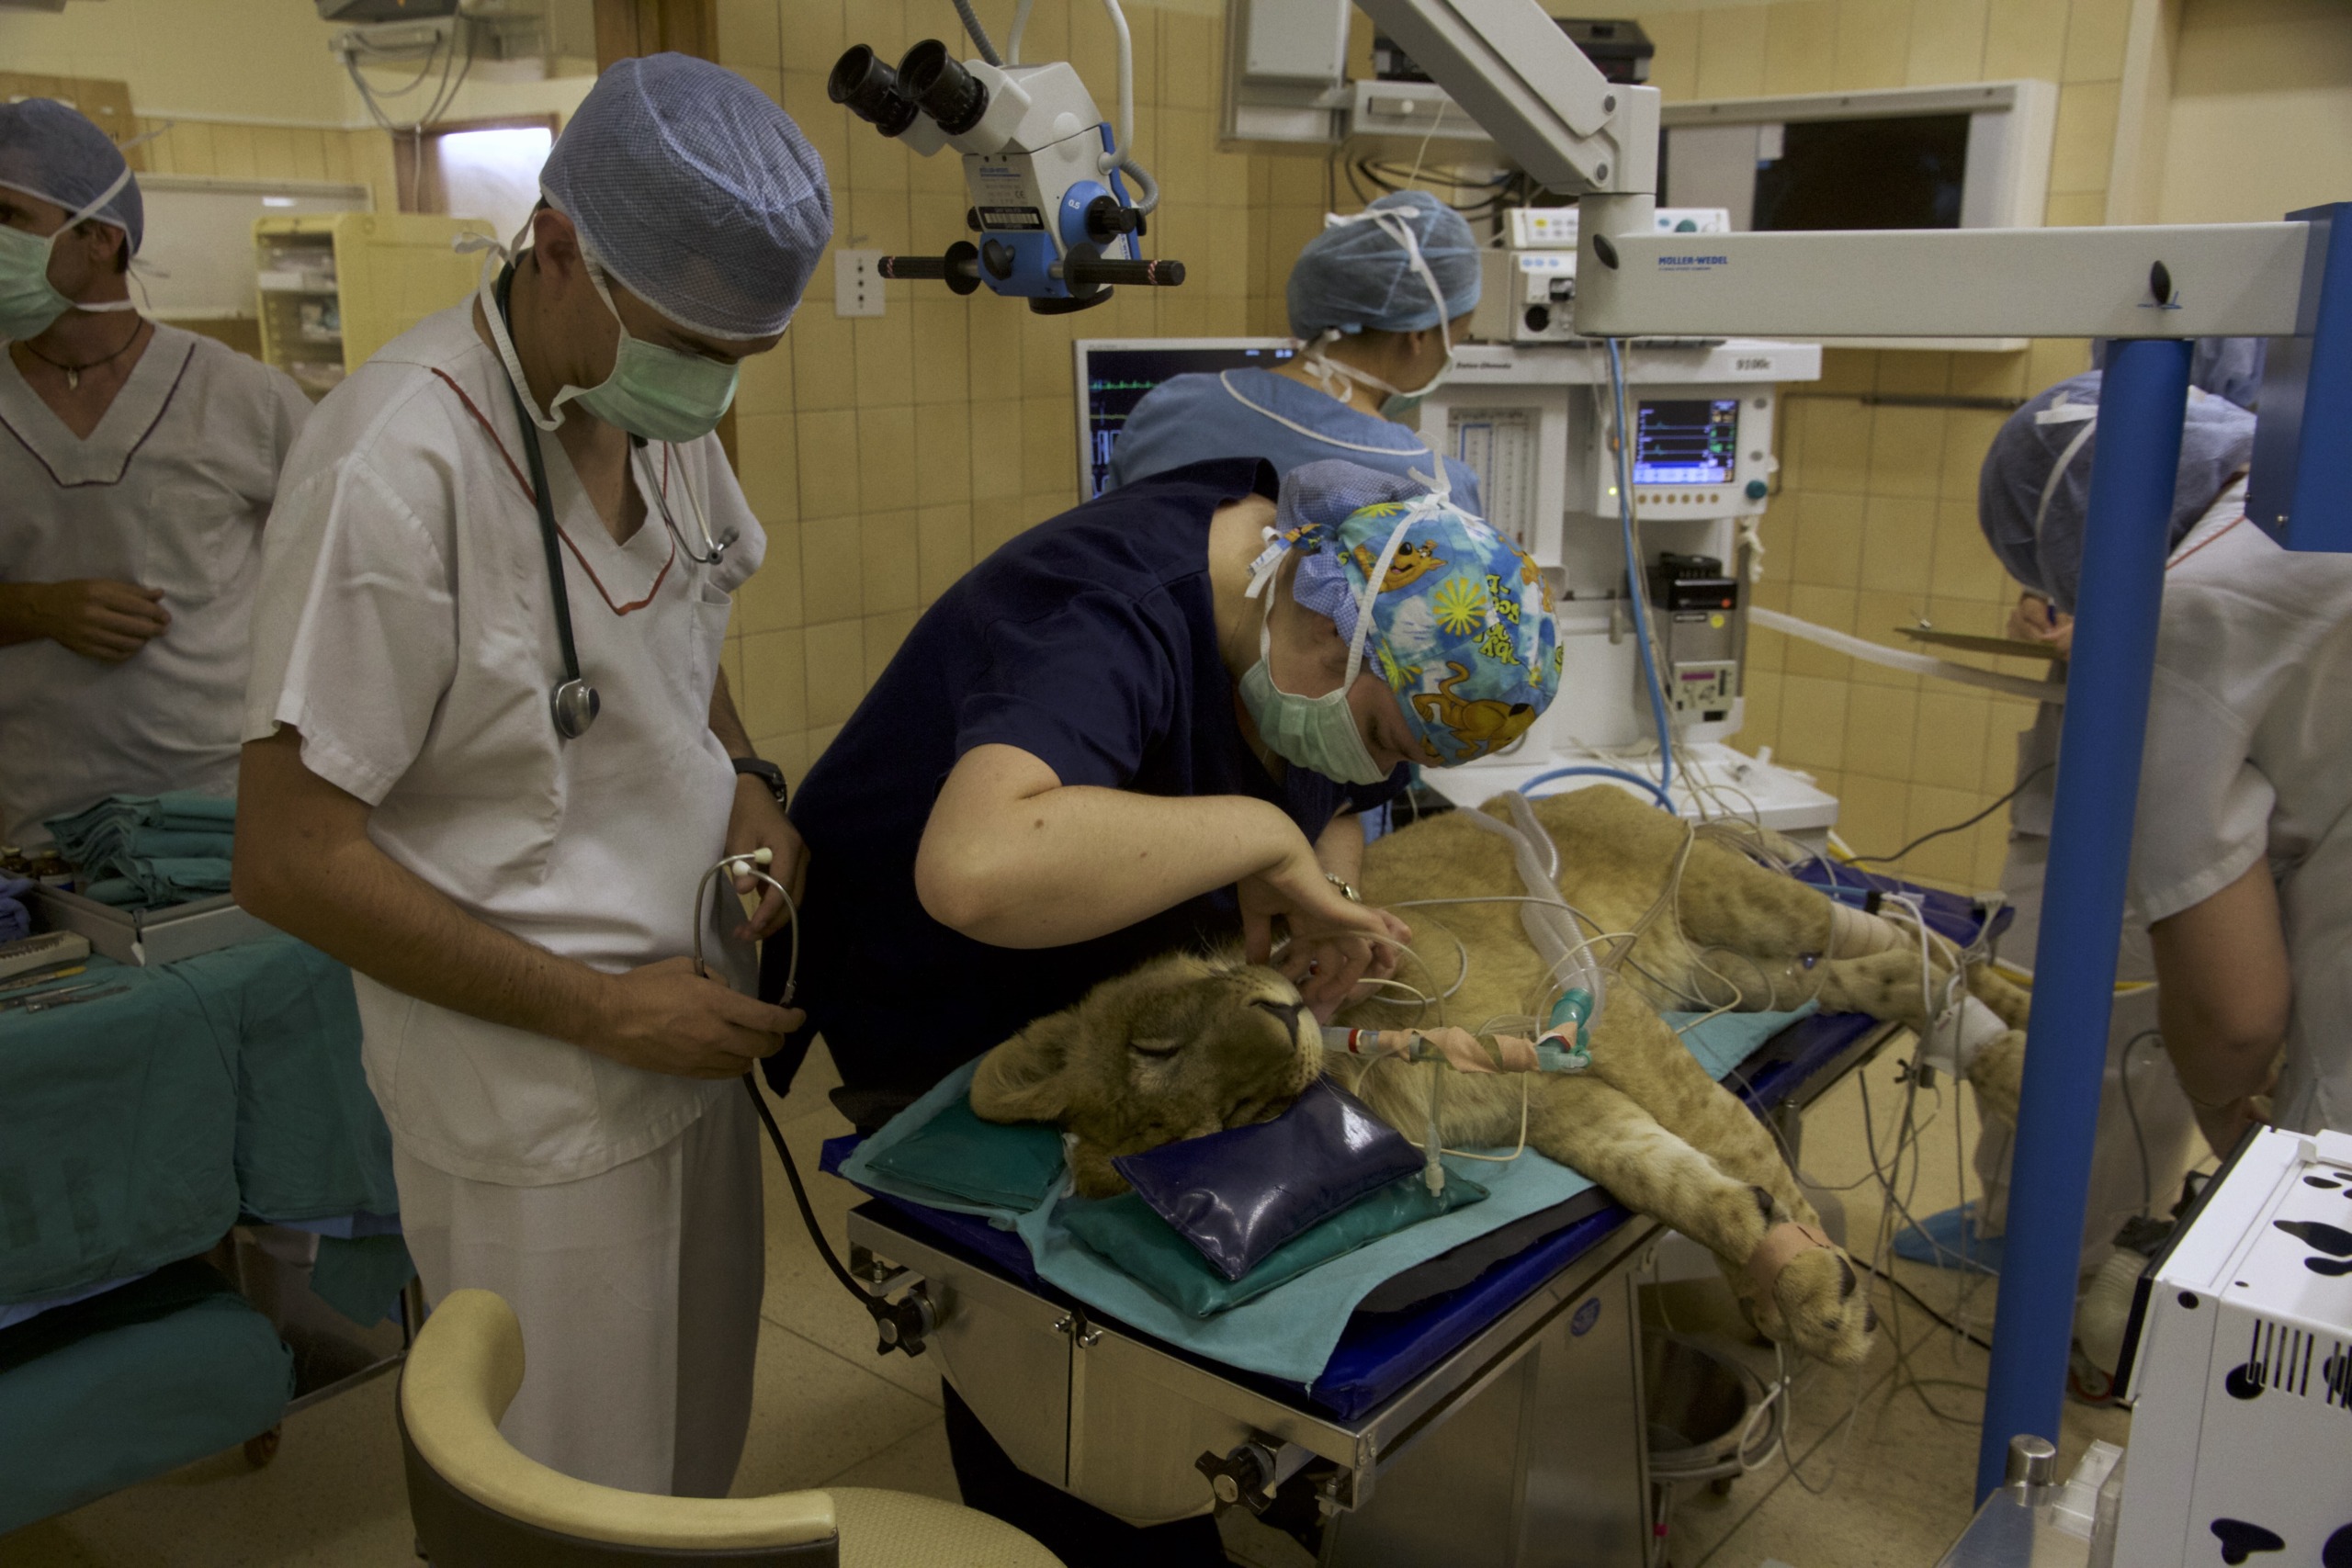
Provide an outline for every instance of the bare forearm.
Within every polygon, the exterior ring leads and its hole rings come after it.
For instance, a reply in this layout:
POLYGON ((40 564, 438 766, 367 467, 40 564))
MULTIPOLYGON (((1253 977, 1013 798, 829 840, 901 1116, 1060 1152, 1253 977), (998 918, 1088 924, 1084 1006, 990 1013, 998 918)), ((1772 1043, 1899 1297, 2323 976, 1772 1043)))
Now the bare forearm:
POLYGON ((1332 819, 1315 844, 1317 858, 1327 873, 1353 886, 1360 882, 1365 845, 1362 818, 1353 812, 1344 812, 1332 819))
POLYGON ((250 911, 395 990, 462 1013, 588 1045, 608 1008, 608 977, 483 922, 383 853, 365 834, 336 819, 324 820, 284 798, 279 773, 287 763, 299 768, 285 736, 246 746, 233 873, 235 897, 250 911))
POLYGON ((2193 1100, 2213 1106, 2261 1092, 2267 1086, 2274 1059, 2285 1041, 2291 1006, 2291 978, 2276 891, 2267 863, 2259 861, 2244 876, 2201 903, 2151 925, 2151 940, 2159 986, 2159 1025, 2184 1089, 2193 1100))
POLYGON ((2285 1032, 2252 1032, 2234 1029, 2190 998, 2175 999, 2174 989, 2159 984, 2158 1021, 2165 1045, 2185 1093, 2193 1100, 2211 1106, 2223 1104, 2267 1090, 2285 1032))
POLYGON ((933 917, 981 942, 1020 949, 1062 945, 1106 934, 1267 868, 1304 843, 1295 824, 1268 802, 1241 796, 1160 797, 1096 787, 1057 787, 1017 803, 1001 818, 958 834, 956 846, 942 846, 927 832, 917 869, 918 893, 933 917))

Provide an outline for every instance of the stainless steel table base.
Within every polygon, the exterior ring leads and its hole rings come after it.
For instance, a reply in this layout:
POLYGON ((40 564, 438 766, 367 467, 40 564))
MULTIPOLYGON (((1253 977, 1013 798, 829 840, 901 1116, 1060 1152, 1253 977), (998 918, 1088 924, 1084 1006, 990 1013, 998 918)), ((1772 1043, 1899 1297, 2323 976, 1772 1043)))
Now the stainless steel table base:
POLYGON ((1194 1460, 1255 1442, 1278 1458, 1281 1474, 1312 1466, 1329 1518, 1322 1561, 1333 1568, 1638 1568, 1646 1525, 1646 1479, 1634 1258, 1657 1233, 1654 1222, 1631 1222, 1373 1413, 1351 1420, 1265 1394, 921 1240, 876 1204, 850 1215, 851 1240, 922 1277, 940 1314, 930 1345, 944 1373, 1021 1469, 1137 1525, 1208 1513, 1214 1497, 1194 1460))

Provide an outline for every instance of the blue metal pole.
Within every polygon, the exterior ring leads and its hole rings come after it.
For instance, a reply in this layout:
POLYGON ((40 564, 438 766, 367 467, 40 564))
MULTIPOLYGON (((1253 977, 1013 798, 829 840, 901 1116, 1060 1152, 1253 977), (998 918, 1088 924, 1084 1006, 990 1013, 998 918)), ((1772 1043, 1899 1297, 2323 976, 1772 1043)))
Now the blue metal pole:
POLYGON ((2190 360, 2190 344, 2174 339, 2117 342, 2107 358, 2099 411, 2030 1015, 1976 1491, 1978 1502, 2001 1484, 2009 1438, 2025 1432, 2057 1440, 2067 1369, 2092 1148, 2100 1094, 2190 360))

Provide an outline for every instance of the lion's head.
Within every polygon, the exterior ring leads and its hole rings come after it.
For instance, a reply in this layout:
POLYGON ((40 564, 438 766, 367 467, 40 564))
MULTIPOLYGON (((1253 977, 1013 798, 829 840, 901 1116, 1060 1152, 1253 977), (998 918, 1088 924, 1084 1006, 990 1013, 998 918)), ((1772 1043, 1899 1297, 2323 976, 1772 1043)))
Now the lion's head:
POLYGON ((1179 953, 1099 984, 1075 1006, 1035 1021, 982 1058, 969 1093, 973 1110, 993 1122, 1051 1122, 1076 1135, 1070 1161, 1081 1194, 1105 1197, 1126 1188, 1109 1160, 1181 1140, 1277 1116, 1317 1077, 1321 1061, 1320 1035, 1296 988, 1275 971, 1227 955, 1201 957, 1179 953))

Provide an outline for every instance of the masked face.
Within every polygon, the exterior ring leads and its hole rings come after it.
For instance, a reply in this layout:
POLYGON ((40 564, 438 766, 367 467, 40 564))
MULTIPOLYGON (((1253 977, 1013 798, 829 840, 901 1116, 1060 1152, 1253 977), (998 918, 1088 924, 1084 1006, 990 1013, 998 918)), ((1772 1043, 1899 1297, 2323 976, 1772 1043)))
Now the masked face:
POLYGON ((541 430, 552 432, 560 426, 562 404, 577 401, 594 417, 648 440, 682 444, 711 433, 732 401, 741 366, 645 341, 632 334, 615 303, 600 267, 586 262, 589 279, 619 330, 613 369, 592 389, 567 384, 555 394, 543 415, 532 402, 527 381, 497 298, 495 256, 486 258, 478 293, 483 314, 514 385, 523 393, 526 411, 541 430))
POLYGON ((1285 591, 1276 580, 1266 586, 1267 604, 1261 628, 1260 660, 1244 674, 1239 687, 1243 702, 1266 745, 1286 761, 1342 784, 1371 785, 1385 780, 1393 766, 1374 757, 1350 697, 1363 669, 1363 651, 1371 618, 1369 605, 1361 606, 1343 676, 1332 692, 1312 697, 1282 690, 1274 682, 1271 665, 1272 595, 1285 591))
POLYGON ((116 182, 87 206, 66 216, 54 231, 40 234, 10 225, 0 225, 0 339, 27 340, 38 337, 68 310, 77 308, 91 311, 125 311, 136 309, 129 299, 81 306, 54 287, 48 275, 58 239, 107 205, 130 178, 128 167, 116 182))
POLYGON ((599 297, 614 317, 620 333, 613 371, 597 387, 580 391, 578 400, 595 417, 646 439, 677 443, 694 440, 711 432, 732 403, 741 367, 650 343, 632 335, 617 312, 601 269, 591 263, 587 271, 599 297))
POLYGON ((1439 366, 1419 386, 1410 390, 1395 390, 1383 401, 1382 413, 1387 419, 1402 421, 1408 417, 1425 398, 1436 391, 1449 380, 1457 364, 1453 334, 1453 322, 1441 321, 1440 327, 1443 353, 1439 366))
POLYGON ((1372 222, 1396 242, 1437 307, 1443 357, 1438 367, 1417 387, 1407 389, 1360 368, 1341 363, 1322 353, 1323 346, 1341 335, 1336 328, 1329 331, 1305 356, 1309 365, 1326 377, 1326 390, 1330 389, 1329 377, 1350 379, 1386 394, 1380 410, 1385 417, 1401 421, 1450 378, 1456 362, 1446 299, 1422 254, 1417 235, 1408 218, 1394 209, 1373 209, 1358 214, 1327 217, 1327 224, 1372 222))

